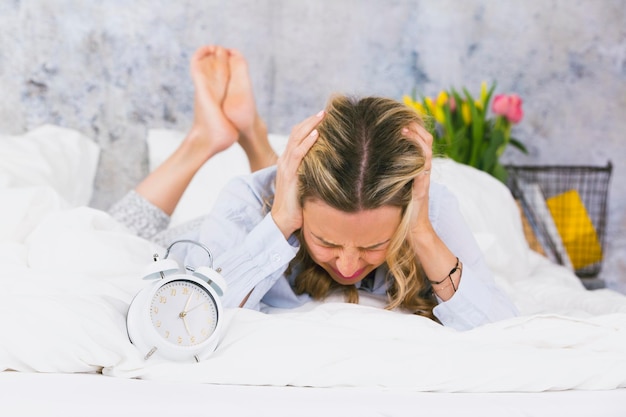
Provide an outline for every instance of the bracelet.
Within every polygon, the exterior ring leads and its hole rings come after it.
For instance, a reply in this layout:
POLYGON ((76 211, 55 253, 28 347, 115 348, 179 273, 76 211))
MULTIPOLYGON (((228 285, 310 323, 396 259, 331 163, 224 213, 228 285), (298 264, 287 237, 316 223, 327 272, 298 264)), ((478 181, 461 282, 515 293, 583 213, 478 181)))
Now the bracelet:
POLYGON ((455 266, 454 266, 446 277, 440 281, 428 281, 433 285, 439 285, 443 283, 448 279, 449 279, 451 284, 454 291, 455 293, 457 290, 457 286, 455 286, 452 276, 457 270, 462 272, 462 267, 461 265, 458 257, 456 257, 456 262, 455 266))

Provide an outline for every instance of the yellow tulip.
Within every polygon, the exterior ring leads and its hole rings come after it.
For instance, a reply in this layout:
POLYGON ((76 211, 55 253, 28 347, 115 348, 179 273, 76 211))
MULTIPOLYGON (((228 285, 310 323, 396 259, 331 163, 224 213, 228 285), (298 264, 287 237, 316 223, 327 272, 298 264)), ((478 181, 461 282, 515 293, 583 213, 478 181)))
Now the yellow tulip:
POLYGON ((421 102, 415 101, 410 97, 406 95, 404 97, 403 95, 403 100, 404 104, 413 109, 419 114, 421 115, 425 115, 426 111, 421 102))
POLYGON ((485 103, 486 103, 488 91, 488 87, 486 81, 483 81, 481 84, 480 100, 483 105, 482 104, 481 108, 484 108, 485 103))
POLYGON ((437 107, 441 107, 447 103, 448 99, 448 93, 444 90, 442 90, 437 97, 436 102, 437 107))
POLYGON ((471 113, 470 108, 468 103, 464 101, 461 106, 461 114, 464 121, 468 126, 471 122, 471 113))
POLYGON ((444 124, 445 122, 445 113, 442 107, 438 106, 436 107, 435 108, 433 114, 434 117, 439 123, 444 124))
POLYGON ((424 100, 428 109, 431 114, 434 114, 435 112, 435 106, 431 97, 426 97, 424 100))

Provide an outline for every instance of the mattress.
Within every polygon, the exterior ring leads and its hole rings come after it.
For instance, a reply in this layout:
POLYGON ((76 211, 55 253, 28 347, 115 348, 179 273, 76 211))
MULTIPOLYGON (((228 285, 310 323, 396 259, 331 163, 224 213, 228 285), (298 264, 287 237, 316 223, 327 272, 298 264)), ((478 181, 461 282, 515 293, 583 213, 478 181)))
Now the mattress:
MULTIPOLYGON (((225 310, 225 333, 213 356, 196 365, 147 361, 129 340, 124 321, 131 299, 144 285, 142 272, 154 253, 164 253, 162 247, 133 235, 105 212, 89 207, 99 152, 88 138, 68 129, 46 126, 20 137, 1 137, 0 178, 0 329, 4 330, 0 345, 0 383, 3 415, 79 415, 170 414, 193 415, 215 411, 223 415, 410 415, 551 416, 626 415, 626 296, 607 289, 588 291, 571 271, 530 250, 524 237, 518 209, 506 187, 484 173, 448 160, 433 161, 432 178, 448 187, 459 199, 461 211, 481 248, 498 284, 512 299, 522 315, 461 333, 424 318, 382 309, 379 300, 362 297, 362 304, 347 304, 332 298, 322 303, 310 303, 299 309, 255 311, 239 309, 225 310)), ((201 173, 197 178, 205 193, 217 195, 210 178, 201 173)), ((198 209, 198 197, 190 193, 184 203, 198 209)), ((237 168, 242 161, 225 160, 217 166, 237 168)), ((238 174, 223 167, 222 177, 238 174)))
POLYGON ((433 417, 463 416, 468 417, 553 417, 557 415, 571 417, 623 417, 626 413, 626 389, 599 391, 570 391, 527 393, 434 393, 378 388, 351 388, 345 387, 321 388, 253 386, 200 384, 113 378, 95 374, 45 374, 0 372, 0 389, 3 393, 2 407, 3 415, 15 417, 53 416, 74 417, 99 417, 141 415, 160 417, 176 415, 188 417, 214 415, 226 416, 311 417, 356 416, 363 417, 427 415, 433 417))

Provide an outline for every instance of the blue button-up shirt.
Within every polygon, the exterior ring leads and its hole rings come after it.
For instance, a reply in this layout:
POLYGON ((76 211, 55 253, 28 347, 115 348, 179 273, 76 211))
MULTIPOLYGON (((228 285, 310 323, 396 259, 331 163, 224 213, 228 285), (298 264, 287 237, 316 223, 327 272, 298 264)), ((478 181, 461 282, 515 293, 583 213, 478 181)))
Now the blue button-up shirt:
MULTIPOLYGON (((281 308, 291 308, 299 306, 311 300, 307 294, 295 295, 291 285, 296 277, 286 276, 285 271, 299 249, 299 241, 293 236, 286 240, 274 222, 270 212, 270 202, 274 194, 276 167, 270 167, 249 175, 235 178, 222 190, 211 212, 203 221, 200 227, 183 237, 204 243, 211 249, 214 259, 214 268, 219 269, 229 286, 223 299, 224 307, 237 307, 249 293, 245 307, 260 310, 264 305, 281 308)), ((515 316, 518 311, 506 295, 498 288, 478 246, 459 209, 456 197, 442 185, 433 182, 430 187, 429 204, 429 217, 436 233, 448 247, 463 262, 463 273, 457 292, 447 301, 440 301, 433 311, 442 324, 461 330, 469 329, 486 323, 515 316)), ((200 265, 206 262, 206 251, 190 245, 182 245, 178 251, 173 250, 172 255, 190 265, 200 265)), ((385 277, 388 268, 384 265, 376 270, 367 290, 374 295, 386 296, 387 287, 385 277)))

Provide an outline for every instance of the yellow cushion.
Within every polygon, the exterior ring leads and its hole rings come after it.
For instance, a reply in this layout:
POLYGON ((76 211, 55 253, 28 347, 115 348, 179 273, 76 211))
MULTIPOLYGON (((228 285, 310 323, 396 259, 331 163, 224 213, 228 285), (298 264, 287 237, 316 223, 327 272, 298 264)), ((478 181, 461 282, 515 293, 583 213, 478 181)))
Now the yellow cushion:
POLYGON ((547 199, 546 203, 551 213, 558 231, 562 239, 563 243, 575 269, 579 269, 602 260, 603 255, 602 250, 597 233, 579 194, 576 190, 571 190, 547 199))

